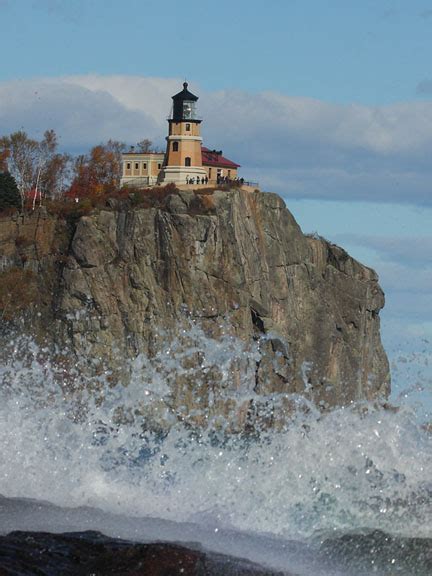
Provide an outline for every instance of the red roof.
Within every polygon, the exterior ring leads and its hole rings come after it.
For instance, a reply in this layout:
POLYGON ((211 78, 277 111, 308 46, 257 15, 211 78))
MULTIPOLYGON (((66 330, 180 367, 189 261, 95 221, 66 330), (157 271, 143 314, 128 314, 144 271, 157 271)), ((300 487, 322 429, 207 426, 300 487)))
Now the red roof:
POLYGON ((206 147, 202 147, 202 161, 203 165, 218 167, 229 168, 238 168, 241 166, 226 158, 222 155, 222 151, 210 150, 206 147))
POLYGON ((26 199, 31 200, 33 200, 41 197, 41 191, 34 188, 26 191, 25 194, 26 199))

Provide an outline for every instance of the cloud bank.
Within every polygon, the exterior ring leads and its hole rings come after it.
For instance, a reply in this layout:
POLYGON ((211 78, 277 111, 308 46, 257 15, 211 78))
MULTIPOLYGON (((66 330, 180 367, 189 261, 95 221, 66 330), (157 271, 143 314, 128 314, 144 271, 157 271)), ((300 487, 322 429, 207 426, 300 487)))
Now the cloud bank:
MULTIPOLYGON (((244 177, 260 181, 263 188, 282 193, 287 197, 395 202, 432 205, 430 187, 432 172, 430 158, 432 151, 432 101, 412 102, 375 107, 357 105, 338 105, 308 98, 291 97, 274 92, 250 93, 238 91, 207 92, 191 84, 190 89, 200 96, 200 112, 204 118, 203 133, 206 146, 224 149, 225 154, 242 164, 244 177)), ((89 75, 4 82, 0 84, 0 127, 3 134, 22 128, 34 136, 41 135, 46 128, 55 128, 64 148, 73 151, 81 151, 110 137, 132 144, 146 137, 163 146, 166 132, 166 119, 170 111, 171 96, 181 88, 181 79, 89 75)))
MULTIPOLYGON (((353 234, 340 234, 335 236, 336 242, 347 243, 352 243, 372 249, 378 253, 381 259, 390 263, 397 263, 402 264, 409 269, 423 268, 416 273, 425 273, 425 266, 432 268, 432 235, 406 236, 380 236, 353 234)), ((432 287, 432 276, 427 286, 432 287)), ((413 275, 411 270, 411 277, 413 275)))

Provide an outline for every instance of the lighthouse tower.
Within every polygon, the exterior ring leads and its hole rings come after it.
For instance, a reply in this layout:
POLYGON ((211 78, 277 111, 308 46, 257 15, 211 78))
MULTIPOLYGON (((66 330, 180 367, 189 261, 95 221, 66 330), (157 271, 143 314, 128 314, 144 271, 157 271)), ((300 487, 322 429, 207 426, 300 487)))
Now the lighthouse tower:
POLYGON ((169 129, 165 158, 158 180, 161 183, 168 183, 185 184, 192 179, 206 177, 207 173, 202 164, 202 157, 200 128, 201 120, 197 117, 196 108, 197 96, 188 91, 188 82, 184 82, 182 91, 172 97, 173 101, 172 116, 168 119, 169 129))

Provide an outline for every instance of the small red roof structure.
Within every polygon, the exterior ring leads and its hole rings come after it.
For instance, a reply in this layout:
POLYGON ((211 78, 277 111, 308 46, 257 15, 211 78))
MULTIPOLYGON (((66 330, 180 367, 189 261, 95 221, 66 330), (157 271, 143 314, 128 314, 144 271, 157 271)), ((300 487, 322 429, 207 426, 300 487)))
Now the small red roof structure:
POLYGON ((28 200, 32 201, 41 197, 41 191, 34 188, 31 189, 26 191, 25 194, 25 198, 28 200))
POLYGON ((202 149, 202 164, 206 166, 218 167, 223 168, 238 168, 241 166, 226 158, 222 155, 222 151, 211 150, 203 146, 202 149))

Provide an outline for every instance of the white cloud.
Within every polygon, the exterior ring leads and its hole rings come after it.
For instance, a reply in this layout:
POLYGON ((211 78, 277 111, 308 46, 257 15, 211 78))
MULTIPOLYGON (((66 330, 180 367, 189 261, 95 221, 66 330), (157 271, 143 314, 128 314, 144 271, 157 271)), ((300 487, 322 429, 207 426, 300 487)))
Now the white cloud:
MULTIPOLYGON (((244 177, 260 181, 263 187, 294 197, 348 200, 390 201, 432 204, 430 189, 432 170, 429 159, 432 152, 432 101, 402 103, 378 107, 337 105, 308 98, 292 97, 273 92, 254 94, 237 91, 204 92, 199 86, 191 85, 190 89, 200 96, 200 112, 204 118, 203 133, 206 145, 224 150, 225 154, 242 164, 244 177)), ((22 128, 31 133, 42 134, 45 129, 52 126, 58 133, 65 148, 84 149, 110 137, 132 143, 147 136, 161 146, 166 134, 166 118, 170 110, 171 96, 181 88, 181 79, 126 76, 108 76, 88 75, 0 83, 0 123, 3 133, 22 128)))
POLYGON ((110 76, 87 75, 83 76, 71 76, 64 79, 67 83, 84 88, 93 92, 108 93, 122 106, 127 110, 140 111, 151 117, 165 137, 166 119, 170 112, 171 96, 179 91, 181 87, 181 81, 177 79, 166 79, 149 77, 129 76, 110 76))
POLYGON ((48 128, 54 128, 58 134, 62 145, 67 149, 82 150, 111 138, 134 142, 147 136, 154 137, 159 135, 159 127, 153 118, 143 110, 131 110, 122 105, 115 97, 105 90, 92 90, 69 81, 65 78, 24 81, 0 82, 0 123, 3 133, 23 129, 33 136, 39 136, 48 128))
POLYGON ((270 92, 252 95, 242 92, 221 92, 207 95, 203 105, 207 112, 217 111, 213 117, 209 117, 209 121, 217 122, 221 129, 230 129, 233 119, 242 129, 240 135, 246 130, 248 134, 265 136, 270 131, 272 135, 285 139, 289 137, 296 139, 299 143, 309 143, 315 147, 322 145, 329 146, 346 151, 355 150, 376 154, 414 154, 422 151, 425 146, 432 147, 432 102, 402 103, 379 107, 362 106, 357 104, 347 105, 338 105, 307 98, 296 98, 270 92))

